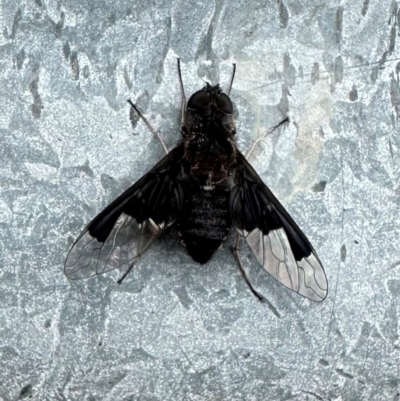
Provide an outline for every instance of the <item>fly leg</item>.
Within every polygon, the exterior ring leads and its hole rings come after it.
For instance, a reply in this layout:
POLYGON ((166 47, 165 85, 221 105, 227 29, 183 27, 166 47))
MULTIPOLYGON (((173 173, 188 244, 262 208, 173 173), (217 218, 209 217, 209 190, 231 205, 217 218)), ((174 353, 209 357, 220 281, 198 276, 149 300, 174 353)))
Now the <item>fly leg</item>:
POLYGON ((178 72, 180 87, 182 100, 181 98, 181 130, 184 130, 186 125, 186 98, 185 96, 183 83, 180 65, 180 58, 178 58, 177 61, 178 72))
POLYGON ((228 94, 229 97, 230 95, 230 94, 232 87, 235 75, 236 68, 236 64, 234 62, 233 64, 233 68, 230 84, 227 94, 228 94))
POLYGON ((123 283, 122 282, 125 278, 130 272, 132 269, 134 265, 134 263, 133 261, 127 270, 117 282, 119 284, 123 283))
POLYGON ((149 122, 146 117, 143 116, 143 115, 133 102, 129 99, 128 102, 149 129, 160 141, 166 154, 170 153, 164 142, 162 137, 161 133, 152 126, 149 122))
MULTIPOLYGON (((184 134, 186 131, 186 100, 181 72, 180 64, 180 60, 178 57, 177 61, 179 81, 181 92, 181 98, 182 96, 181 105, 182 110, 181 113, 181 132, 184 134)), ((161 143, 166 154, 170 153, 163 140, 162 135, 159 131, 155 129, 143 115, 133 102, 129 98, 128 102, 152 133, 158 138, 161 143)))
POLYGON ((264 297, 253 288, 245 271, 244 268, 242 261, 241 261, 239 252, 240 246, 240 242, 241 238, 239 233, 236 233, 235 237, 235 241, 233 246, 232 248, 232 252, 238 264, 239 269, 246 283, 251 291, 260 301, 264 301, 264 297))
POLYGON ((279 123, 270 130, 265 133, 258 138, 253 144, 249 150, 246 155, 246 159, 248 159, 255 148, 264 138, 273 132, 277 129, 284 124, 289 122, 289 117, 287 117, 279 123))

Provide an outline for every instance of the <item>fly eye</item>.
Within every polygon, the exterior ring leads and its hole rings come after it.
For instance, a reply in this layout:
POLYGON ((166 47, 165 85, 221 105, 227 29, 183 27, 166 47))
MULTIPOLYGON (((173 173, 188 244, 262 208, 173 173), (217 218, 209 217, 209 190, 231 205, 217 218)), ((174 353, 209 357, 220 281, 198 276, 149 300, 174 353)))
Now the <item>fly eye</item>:
POLYGON ((227 114, 232 114, 233 112, 233 107, 232 103, 230 99, 226 94, 222 93, 221 93, 218 98, 217 103, 217 107, 223 112, 227 114))
POLYGON ((206 107, 210 105, 210 99, 208 93, 203 90, 200 90, 192 95, 188 103, 188 108, 197 109, 201 109, 206 107))

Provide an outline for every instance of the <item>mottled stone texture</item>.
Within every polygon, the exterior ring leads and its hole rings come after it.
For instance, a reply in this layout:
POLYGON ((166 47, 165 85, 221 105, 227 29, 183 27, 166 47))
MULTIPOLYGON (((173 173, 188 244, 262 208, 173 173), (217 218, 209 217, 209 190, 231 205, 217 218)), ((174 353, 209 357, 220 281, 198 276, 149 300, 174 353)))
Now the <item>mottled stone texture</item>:
POLYGON ((399 397, 400 230, 399 213, 400 132, 400 2, 396 0, 272 0, 268 1, 210 0, 139 0, 2 0, 0 4, 0 265, 0 401, 23 399, 87 401, 246 400, 393 400, 399 397), (246 151, 254 140, 289 115, 291 123, 267 136, 251 157, 252 164, 306 232, 324 262, 331 289, 323 304, 314 304, 286 290, 263 272, 245 245, 242 258, 255 286, 269 301, 263 305, 249 292, 226 244, 205 267, 196 264, 187 255, 176 237, 170 235, 157 242, 120 287, 115 283, 122 273, 114 272, 84 281, 70 283, 63 274, 63 261, 73 240, 91 218, 160 159, 163 148, 131 111, 125 99, 131 97, 164 136, 169 147, 179 139, 180 98, 175 57, 181 57, 185 86, 188 94, 203 86, 203 80, 228 86, 232 61, 238 64, 232 97, 236 109, 239 146, 246 151))

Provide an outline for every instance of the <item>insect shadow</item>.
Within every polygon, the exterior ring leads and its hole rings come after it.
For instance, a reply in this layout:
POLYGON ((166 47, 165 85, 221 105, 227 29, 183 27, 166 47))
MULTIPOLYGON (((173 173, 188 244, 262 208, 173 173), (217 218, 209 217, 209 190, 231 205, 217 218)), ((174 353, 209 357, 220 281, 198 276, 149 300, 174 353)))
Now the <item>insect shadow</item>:
MULTIPOLYGON (((321 301, 326 298, 328 289, 326 276, 320 260, 308 239, 239 150, 235 141, 236 130, 230 93, 235 75, 235 64, 228 92, 223 92, 219 85, 212 86, 208 83, 186 101, 178 58, 178 72, 182 98, 182 106, 180 130, 182 140, 170 151, 163 141, 160 133, 154 129, 136 106, 129 100, 130 105, 147 126, 159 139, 167 155, 147 173, 95 217, 87 226, 73 245, 65 261, 65 275, 71 279, 82 279, 125 266, 126 270, 119 283, 123 280, 139 258, 164 231, 175 225, 188 253, 197 263, 206 264, 233 229, 236 233, 232 250, 240 270, 249 288, 258 299, 264 299, 250 283, 239 254, 240 240, 244 238, 262 267, 279 282, 291 290, 313 301, 321 301)), ((253 143, 248 156, 254 148, 265 135, 253 143)), ((289 121, 287 117, 272 130, 289 121)))

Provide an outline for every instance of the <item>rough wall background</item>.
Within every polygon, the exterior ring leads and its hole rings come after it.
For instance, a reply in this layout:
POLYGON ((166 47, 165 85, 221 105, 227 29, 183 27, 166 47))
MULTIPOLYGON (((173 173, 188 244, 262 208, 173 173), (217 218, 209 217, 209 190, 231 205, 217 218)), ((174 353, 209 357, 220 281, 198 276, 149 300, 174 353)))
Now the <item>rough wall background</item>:
POLYGON ((348 0, 205 1, 0 0, 0 401, 28 398, 36 400, 158 400, 390 400, 399 399, 400 225, 399 219, 400 3, 394 0, 348 0), (164 153, 159 143, 130 112, 126 99, 131 97, 165 137, 170 147, 178 140, 180 101, 175 58, 180 56, 187 95, 203 86, 203 80, 228 86, 232 62, 238 63, 232 98, 235 102, 240 148, 246 151, 254 140, 288 115, 292 124, 269 135, 251 157, 252 164, 305 231, 323 260, 331 288, 326 302, 317 305, 286 290, 263 272, 248 249, 243 250, 245 264, 257 289, 265 295, 271 305, 260 304, 248 290, 226 245, 204 268, 191 261, 176 238, 167 237, 152 248, 120 287, 115 283, 122 273, 114 272, 85 281, 68 282, 62 271, 66 252, 87 221, 155 164, 164 153))

